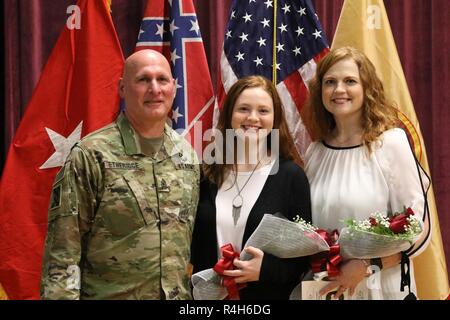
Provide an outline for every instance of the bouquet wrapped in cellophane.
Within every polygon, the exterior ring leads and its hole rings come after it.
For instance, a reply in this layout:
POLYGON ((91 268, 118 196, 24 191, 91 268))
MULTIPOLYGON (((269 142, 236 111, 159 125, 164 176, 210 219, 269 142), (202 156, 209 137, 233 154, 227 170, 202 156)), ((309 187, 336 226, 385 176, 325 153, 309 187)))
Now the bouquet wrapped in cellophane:
MULTIPOLYGON (((312 262, 312 270, 315 274, 314 279, 320 280, 327 276, 332 277, 338 274, 338 268, 341 261, 354 258, 363 259, 375 258, 387 256, 406 250, 416 241, 422 230, 421 222, 416 218, 411 208, 405 208, 403 212, 399 212, 392 215, 384 216, 380 213, 375 213, 366 220, 361 221, 347 220, 346 225, 340 232, 336 230, 329 232, 317 228, 301 219, 290 221, 283 217, 269 214, 265 214, 260 223, 243 247, 252 246, 280 258, 291 258, 315 255, 312 262)), ((192 276, 193 291, 194 299, 199 300, 220 300, 225 298, 229 293, 223 283, 224 278, 211 268, 197 273, 192 276)), ((244 251, 239 254, 233 253, 242 260, 248 260, 252 258, 244 251)))
MULTIPOLYGON (((260 223, 253 233, 249 238, 244 247, 252 246, 280 258, 291 258, 307 256, 320 252, 329 250, 329 246, 326 242, 319 234, 315 232, 316 228, 301 219, 294 221, 290 221, 283 217, 266 213, 260 223)), ((228 294, 227 288, 223 285, 222 277, 216 273, 213 269, 209 269, 193 274, 192 279, 194 300, 220 300, 225 298, 228 294)), ((242 260, 248 260, 252 257, 243 250, 239 258, 242 260)))
POLYGON ((338 241, 341 248, 341 254, 344 260, 353 258, 364 259, 383 257, 391 255, 409 249, 420 235, 422 228, 421 222, 414 214, 412 208, 406 208, 401 212, 397 212, 392 215, 385 216, 380 213, 374 213, 366 220, 361 221, 349 220, 345 222, 347 226, 341 230, 338 241))
MULTIPOLYGON (((345 221, 346 227, 341 229, 338 236, 334 237, 330 244, 330 248, 337 247, 337 254, 331 255, 331 249, 327 256, 321 253, 312 258, 312 272, 314 281, 304 281, 294 289, 291 295, 291 299, 327 299, 322 296, 319 296, 318 291, 325 286, 324 282, 316 282, 328 277, 333 278, 339 274, 339 265, 341 261, 352 259, 367 259, 378 258, 392 255, 409 249, 419 237, 422 230, 422 223, 414 214, 412 208, 404 208, 402 212, 397 212, 393 214, 384 215, 380 213, 373 213, 367 220, 358 221, 351 219, 345 221)), ((368 295, 367 286, 360 283, 356 289, 356 295, 352 299, 361 299, 365 300, 368 295)), ((329 239, 334 232, 327 234, 329 239)))

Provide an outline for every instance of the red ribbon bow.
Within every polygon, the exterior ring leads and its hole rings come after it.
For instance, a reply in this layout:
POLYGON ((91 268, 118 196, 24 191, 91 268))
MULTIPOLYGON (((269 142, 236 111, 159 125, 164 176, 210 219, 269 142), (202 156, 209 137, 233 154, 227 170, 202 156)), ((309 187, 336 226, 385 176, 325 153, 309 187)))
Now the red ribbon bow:
POLYGON ((326 241, 330 248, 330 250, 324 254, 320 254, 314 258, 311 264, 312 266, 312 272, 317 273, 327 270, 329 277, 334 277, 338 275, 339 271, 338 267, 343 258, 340 255, 340 246, 336 243, 338 239, 339 235, 338 231, 336 229, 329 233, 322 229, 319 229, 315 231, 326 241))
POLYGON ((240 254, 234 250, 232 244, 228 243, 229 244, 224 245, 220 248, 222 259, 221 257, 214 267, 213 270, 217 273, 222 277, 222 284, 226 287, 228 294, 228 299, 233 300, 238 300, 240 299, 238 291, 246 286, 245 284, 236 284, 234 278, 234 277, 223 275, 224 270, 234 270, 235 268, 233 262, 235 258, 239 258, 240 254))

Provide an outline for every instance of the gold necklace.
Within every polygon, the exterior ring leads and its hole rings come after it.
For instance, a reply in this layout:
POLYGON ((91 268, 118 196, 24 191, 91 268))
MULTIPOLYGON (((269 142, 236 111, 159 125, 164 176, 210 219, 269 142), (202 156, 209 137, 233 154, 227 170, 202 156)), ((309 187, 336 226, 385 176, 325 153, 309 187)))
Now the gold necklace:
POLYGON ((234 225, 235 227, 237 224, 237 222, 240 217, 241 209, 243 204, 243 200, 244 200, 241 194, 241 193, 244 189, 256 170, 256 169, 259 165, 261 161, 260 159, 257 164, 247 179, 242 187, 243 188, 239 188, 237 180, 237 175, 235 172, 235 184, 237 191, 237 195, 233 198, 232 203, 232 214, 234 225))

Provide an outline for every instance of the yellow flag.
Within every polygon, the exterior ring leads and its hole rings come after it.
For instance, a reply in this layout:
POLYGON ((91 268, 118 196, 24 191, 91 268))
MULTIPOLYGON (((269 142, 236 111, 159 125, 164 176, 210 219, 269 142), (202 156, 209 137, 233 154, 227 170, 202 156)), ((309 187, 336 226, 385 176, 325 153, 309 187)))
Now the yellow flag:
POLYGON ((0 300, 7 300, 8 298, 5 291, 4 290, 0 282, 0 300))
MULTIPOLYGON (((332 44, 332 49, 347 46, 355 47, 365 53, 375 66, 378 74, 384 85, 387 95, 398 105, 400 117, 404 124, 412 141, 414 150, 423 168, 429 173, 429 168, 424 144, 419 125, 398 54, 383 1, 379 0, 345 0, 332 44)), ((449 293, 449 285, 445 259, 433 189, 430 188, 428 195, 431 223, 431 240, 427 249, 414 259, 415 276, 419 299, 445 299, 449 293)))

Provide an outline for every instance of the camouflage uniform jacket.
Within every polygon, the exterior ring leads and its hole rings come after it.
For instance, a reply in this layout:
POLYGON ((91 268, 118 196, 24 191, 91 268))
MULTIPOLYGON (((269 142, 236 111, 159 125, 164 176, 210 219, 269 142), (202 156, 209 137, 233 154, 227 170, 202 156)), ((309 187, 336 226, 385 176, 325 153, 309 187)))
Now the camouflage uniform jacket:
POLYGON ((142 154, 138 138, 125 116, 121 113, 115 122, 87 136, 75 145, 64 166, 56 176, 50 202, 41 285, 41 298, 46 299, 191 299, 188 271, 191 237, 198 199, 200 170, 195 152, 186 141, 166 125, 164 131, 163 145, 154 158, 142 154))

